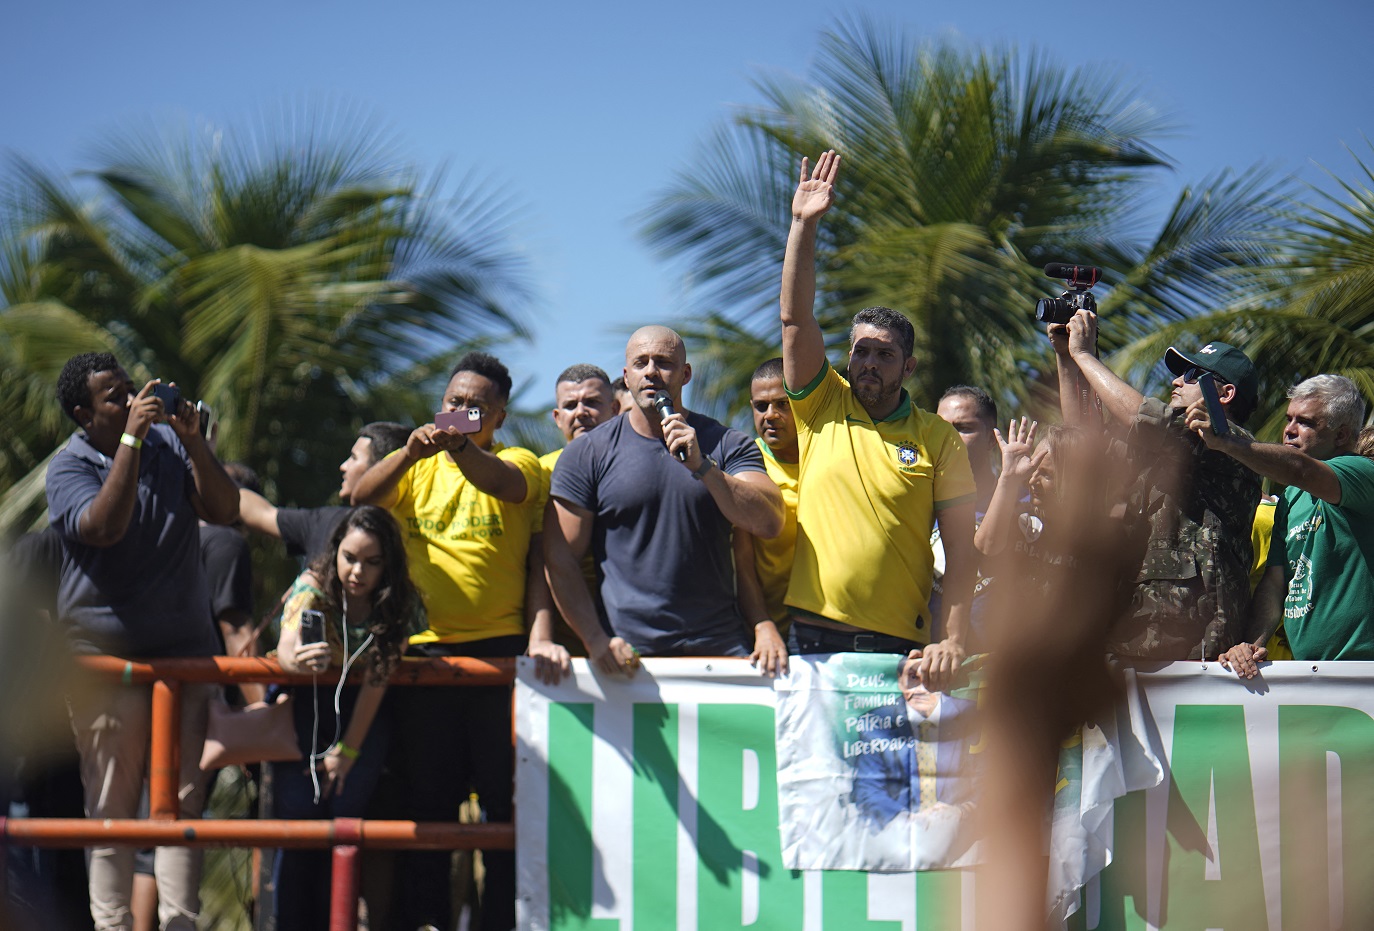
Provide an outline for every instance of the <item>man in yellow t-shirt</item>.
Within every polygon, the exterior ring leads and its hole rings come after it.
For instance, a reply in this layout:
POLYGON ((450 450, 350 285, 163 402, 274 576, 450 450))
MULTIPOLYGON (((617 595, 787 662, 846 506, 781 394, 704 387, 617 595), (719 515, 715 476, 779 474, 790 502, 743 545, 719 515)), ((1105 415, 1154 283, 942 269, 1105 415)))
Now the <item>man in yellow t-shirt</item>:
MULTIPOLYGON (((540 526, 535 529, 536 541, 531 548, 532 557, 529 596, 532 601, 528 654, 536 660, 536 674, 545 681, 556 682, 569 671, 571 655, 584 656, 585 650, 580 639, 556 610, 543 569, 542 548, 539 541, 542 530, 542 511, 546 506, 551 475, 564 448, 559 448, 539 458, 543 482, 540 526)), ((595 365, 580 363, 568 367, 558 377, 555 388, 555 406, 550 415, 567 443, 617 415, 618 408, 607 372, 595 365)), ((582 561, 583 574, 591 590, 595 592, 595 567, 590 550, 582 561)))
POLYGON ((797 547, 786 602, 791 612, 790 651, 809 653, 858 651, 905 652, 918 662, 920 681, 932 692, 951 687, 964 658, 974 573, 973 546, 975 485, 966 451, 953 427, 935 414, 917 408, 900 384, 915 371, 914 330, 904 315, 885 307, 866 308, 855 316, 850 335, 849 380, 833 370, 826 359, 824 334, 815 317, 815 242, 820 220, 832 204, 840 157, 831 151, 820 156, 813 174, 804 158, 793 203, 780 292, 784 379, 798 427, 800 457, 797 547), (932 645, 929 600, 934 575, 930 536, 937 519, 946 554, 942 609, 946 639, 932 645))
POLYGON ((757 436, 755 442, 762 453, 766 471, 782 494, 784 511, 782 532, 774 539, 759 539, 737 528, 733 536, 737 597, 745 621, 754 627, 755 639, 751 660, 768 676, 787 672, 787 653, 783 636, 787 615, 785 597, 791 574, 797 534, 797 517, 799 454, 796 428, 783 382, 781 357, 768 360, 757 367, 751 379, 750 395, 753 420, 757 436))
MULTIPOLYGON (((353 501, 389 507, 405 532, 412 579, 425 597, 430 628, 410 639, 412 656, 512 656, 524 651, 527 559, 543 493, 543 475, 533 452, 496 443, 493 436, 504 420, 512 382, 505 365, 485 352, 463 355, 453 370, 436 421, 457 420, 457 426, 421 425, 402 448, 371 467, 356 483, 353 501)), ((465 688, 399 688, 390 700, 398 743, 391 757, 399 773, 406 818, 457 822, 460 803, 475 789, 489 822, 510 821, 512 812, 513 772, 509 686, 465 688)), ((413 851, 400 855, 397 927, 452 926, 448 852, 413 851)), ((492 910, 493 928, 514 926, 514 857, 509 851, 483 851, 487 877, 483 911, 492 910)))

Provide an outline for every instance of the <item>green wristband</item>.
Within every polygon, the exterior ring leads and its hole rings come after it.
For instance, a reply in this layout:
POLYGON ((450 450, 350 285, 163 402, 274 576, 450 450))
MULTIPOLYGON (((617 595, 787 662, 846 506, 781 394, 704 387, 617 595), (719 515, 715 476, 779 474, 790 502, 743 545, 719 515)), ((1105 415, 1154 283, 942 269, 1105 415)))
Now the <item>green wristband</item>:
POLYGON ((352 761, 356 761, 360 753, 359 750, 349 746, 341 740, 336 742, 333 749, 337 750, 339 754, 352 761))

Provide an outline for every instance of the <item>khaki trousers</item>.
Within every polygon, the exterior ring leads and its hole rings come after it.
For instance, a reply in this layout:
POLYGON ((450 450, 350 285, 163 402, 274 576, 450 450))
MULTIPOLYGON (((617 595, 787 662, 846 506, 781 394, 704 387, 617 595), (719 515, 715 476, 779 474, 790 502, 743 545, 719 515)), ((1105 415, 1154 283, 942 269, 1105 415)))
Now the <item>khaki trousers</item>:
MULTIPOLYGON (((69 706, 80 761, 86 813, 89 818, 136 818, 149 764, 152 687, 148 685, 121 685, 94 692, 69 706)), ((89 850, 89 891, 91 912, 97 931, 127 931, 133 927, 129 904, 133 880, 135 849, 131 847, 94 847, 89 850)), ((194 931, 199 908, 201 850, 183 847, 163 847, 154 852, 154 873, 158 886, 160 927, 166 931, 194 931)), ((180 769, 178 787, 181 819, 199 818, 204 808, 207 778, 198 768, 205 735, 209 701, 219 686, 205 683, 183 683, 180 722, 180 769)))

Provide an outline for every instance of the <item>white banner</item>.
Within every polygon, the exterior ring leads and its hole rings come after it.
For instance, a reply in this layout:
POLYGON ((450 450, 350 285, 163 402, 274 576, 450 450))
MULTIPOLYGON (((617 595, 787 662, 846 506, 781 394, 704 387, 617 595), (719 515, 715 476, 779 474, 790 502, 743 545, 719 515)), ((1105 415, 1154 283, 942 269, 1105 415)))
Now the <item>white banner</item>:
MULTIPOLYGON (((814 686, 819 665, 802 663, 778 692, 743 660, 648 660, 635 680, 601 678, 578 661, 573 676, 554 688, 533 681, 532 664, 521 659, 517 684, 517 849, 521 929, 780 928, 788 931, 974 929, 975 882, 968 870, 897 872, 789 868, 783 845, 829 824, 825 803, 779 802, 779 756, 806 768, 802 746, 778 748, 774 733, 806 676, 814 686)), ((1374 886, 1365 880, 1374 838, 1374 665, 1275 663, 1249 684, 1211 664, 1180 663, 1138 678, 1139 687, 1116 717, 1065 748, 1056 798, 1050 903, 1061 916, 1081 900, 1073 889, 1087 878, 1082 908, 1066 922, 1071 929, 1374 929, 1374 886), (1154 788, 1120 794, 1141 783, 1154 788)), ((855 706, 815 753, 891 747, 892 735, 856 736, 884 726, 855 706)), ((850 772, 848 788, 830 788, 831 808, 862 819, 850 772)), ((910 853, 896 842, 880 854, 895 868, 910 853)), ((918 844, 932 835, 903 834, 918 844)))

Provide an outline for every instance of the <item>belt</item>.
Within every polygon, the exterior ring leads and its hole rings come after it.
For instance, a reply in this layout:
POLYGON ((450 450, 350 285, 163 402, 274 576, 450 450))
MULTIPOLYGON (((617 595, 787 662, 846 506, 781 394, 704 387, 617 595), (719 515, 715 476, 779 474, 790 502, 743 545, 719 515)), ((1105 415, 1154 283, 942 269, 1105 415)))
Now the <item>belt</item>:
POLYGON ((807 623, 793 617, 793 627, 798 630, 799 640, 802 635, 835 652, 884 653, 906 653, 913 649, 924 649, 924 644, 891 635, 871 632, 853 632, 836 630, 807 623))

